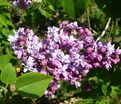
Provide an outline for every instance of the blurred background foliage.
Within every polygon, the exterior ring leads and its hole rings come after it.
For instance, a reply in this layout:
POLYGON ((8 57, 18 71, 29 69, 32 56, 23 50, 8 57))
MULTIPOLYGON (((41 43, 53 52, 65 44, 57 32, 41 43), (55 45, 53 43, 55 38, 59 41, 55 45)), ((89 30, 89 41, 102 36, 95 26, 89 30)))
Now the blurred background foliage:
MULTIPOLYGON (((0 55, 2 58, 2 55, 7 55, 11 53, 9 42, 7 40, 8 35, 9 35, 13 34, 13 30, 18 28, 21 27, 28 27, 33 29, 35 33, 36 34, 42 38, 45 35, 43 35, 46 31, 48 26, 57 26, 60 22, 64 20, 73 21, 77 21, 79 25, 79 26, 86 27, 90 28, 95 38, 99 37, 102 32, 104 29, 109 17, 111 17, 111 21, 107 31, 106 31, 105 35, 100 39, 103 41, 112 41, 112 43, 115 43, 117 47, 121 47, 121 0, 33 0, 32 3, 25 11, 20 8, 16 8, 11 5, 8 0, 0 0, 0 55)), ((121 102, 121 68, 121 64, 120 62, 117 66, 113 66, 112 69, 108 70, 100 69, 92 69, 84 79, 81 83, 82 83, 81 87, 77 89, 73 86, 65 82, 60 82, 61 86, 57 93, 55 98, 54 99, 42 97, 35 100, 28 98, 20 96, 21 95, 12 94, 10 99, 6 100, 6 104, 120 104, 121 102)), ((12 56, 12 64, 16 69, 17 75, 19 75, 23 72, 19 71, 18 71, 16 67, 20 66, 18 61, 12 56)), ((3 98, 5 91, 4 87, 5 87, 4 83, 2 82, 1 81, 0 86, 2 86, 0 90, 0 98, 1 104, 4 99, 3 98)))

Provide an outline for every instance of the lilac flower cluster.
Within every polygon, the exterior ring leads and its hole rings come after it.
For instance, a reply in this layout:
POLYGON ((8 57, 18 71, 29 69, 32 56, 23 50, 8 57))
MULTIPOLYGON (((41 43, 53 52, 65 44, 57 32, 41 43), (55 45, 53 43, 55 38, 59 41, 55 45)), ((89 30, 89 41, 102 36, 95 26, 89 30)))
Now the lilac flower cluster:
POLYGON ((19 7, 25 10, 27 7, 32 1, 33 0, 10 0, 10 1, 13 5, 15 7, 19 7))
POLYGON ((97 41, 94 40, 91 32, 88 28, 83 28, 78 26, 77 22, 75 22, 69 23, 65 21, 61 23, 59 27, 49 27, 44 39, 42 40, 41 40, 35 35, 31 29, 21 28, 16 32, 14 36, 9 36, 9 40, 11 44, 14 53, 21 61, 24 66, 24 72, 30 71, 35 72, 39 72, 43 74, 49 75, 53 75, 54 77, 53 81, 51 83, 46 92, 45 91, 46 96, 53 96, 59 87, 59 80, 63 80, 68 82, 71 84, 77 86, 75 87, 80 87, 80 82, 83 78, 92 68, 96 68, 103 67, 107 69, 111 68, 113 64, 117 64, 119 61, 119 55, 121 54, 121 50, 119 48, 115 49, 111 42, 105 43, 97 41))

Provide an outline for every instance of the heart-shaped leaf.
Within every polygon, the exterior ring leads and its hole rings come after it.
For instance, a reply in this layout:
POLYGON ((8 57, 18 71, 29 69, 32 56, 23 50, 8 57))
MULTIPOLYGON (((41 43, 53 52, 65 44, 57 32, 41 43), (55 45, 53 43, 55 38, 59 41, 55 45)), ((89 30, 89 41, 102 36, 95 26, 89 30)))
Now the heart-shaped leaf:
POLYGON ((44 93, 48 86, 50 82, 53 78, 51 76, 47 76, 42 74, 33 72, 29 72, 29 73, 23 75, 18 78, 16 84, 16 88, 19 93, 23 96, 32 97, 39 97, 37 96, 41 97, 44 93))

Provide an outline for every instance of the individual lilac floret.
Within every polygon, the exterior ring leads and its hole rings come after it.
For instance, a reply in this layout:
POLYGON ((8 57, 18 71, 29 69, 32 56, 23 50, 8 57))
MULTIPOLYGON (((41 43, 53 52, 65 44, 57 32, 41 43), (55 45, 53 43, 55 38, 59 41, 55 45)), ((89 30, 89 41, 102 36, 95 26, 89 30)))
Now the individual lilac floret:
POLYGON ((19 7, 25 10, 27 7, 32 1, 33 0, 10 0, 10 1, 13 5, 15 7, 19 7))
POLYGON ((47 97, 50 96, 53 98, 55 97, 55 94, 58 89, 60 86, 58 81, 57 80, 53 80, 48 88, 45 92, 45 94, 47 97))
POLYGON ((12 49, 17 58, 21 60, 22 64, 24 67, 24 72, 32 71, 33 72, 37 72, 48 75, 53 75, 54 79, 51 83, 46 92, 45 91, 46 96, 54 96, 55 93, 59 87, 59 80, 67 81, 71 84, 76 86, 77 88, 80 87, 81 83, 80 83, 90 70, 96 68, 104 68, 108 70, 112 67, 113 64, 117 64, 120 61, 119 56, 121 53, 121 49, 117 48, 115 50, 115 46, 110 43, 112 42, 105 43, 98 41, 98 42, 93 39, 91 31, 87 28, 83 28, 78 26, 77 22, 68 23, 66 20, 59 25, 61 27, 48 27, 48 31, 46 32, 45 37, 43 40, 39 39, 33 32, 31 29, 21 28, 18 29, 14 36, 9 36, 8 40, 10 41, 12 49))

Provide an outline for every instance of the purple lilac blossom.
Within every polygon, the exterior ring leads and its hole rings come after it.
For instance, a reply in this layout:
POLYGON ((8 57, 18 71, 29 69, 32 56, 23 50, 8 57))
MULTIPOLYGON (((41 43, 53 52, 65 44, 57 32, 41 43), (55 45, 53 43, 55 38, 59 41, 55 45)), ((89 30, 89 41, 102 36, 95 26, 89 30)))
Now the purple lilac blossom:
POLYGON ((48 75, 53 75, 54 77, 53 81, 51 83, 46 92, 45 91, 46 96, 54 96, 55 93, 59 87, 59 80, 67 81, 71 84, 76 86, 77 88, 80 87, 81 83, 79 83, 83 80, 83 76, 86 76, 89 71, 93 68, 98 68, 102 67, 108 70, 112 67, 113 64, 117 64, 120 61, 119 56, 121 53, 121 49, 117 48, 115 50, 115 46, 110 43, 112 42, 104 43, 99 41, 97 42, 94 40, 91 31, 87 28, 83 28, 78 26, 77 22, 75 22, 69 23, 65 21, 60 24, 60 27, 48 27, 48 30, 45 35, 45 39, 41 40, 35 35, 31 29, 21 28, 18 29, 14 36, 9 36, 8 40, 10 41, 12 49, 15 55, 21 60, 22 64, 24 67, 24 72, 30 71, 35 72, 37 72, 48 75))
POLYGON ((13 5, 15 7, 19 7, 23 9, 24 11, 26 9, 28 5, 33 1, 31 0, 10 0, 10 1, 13 5))

